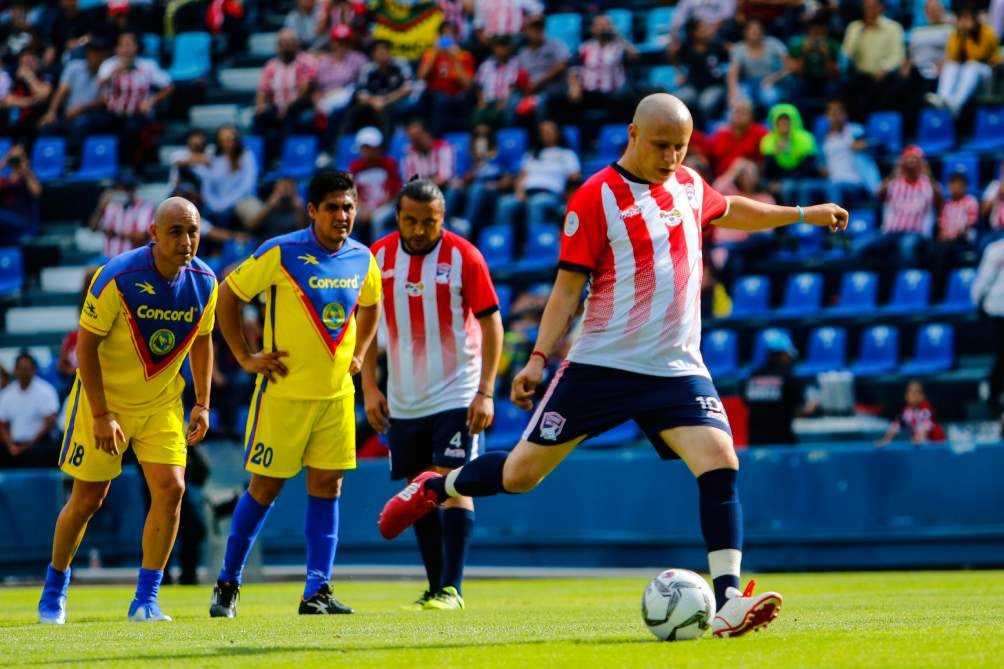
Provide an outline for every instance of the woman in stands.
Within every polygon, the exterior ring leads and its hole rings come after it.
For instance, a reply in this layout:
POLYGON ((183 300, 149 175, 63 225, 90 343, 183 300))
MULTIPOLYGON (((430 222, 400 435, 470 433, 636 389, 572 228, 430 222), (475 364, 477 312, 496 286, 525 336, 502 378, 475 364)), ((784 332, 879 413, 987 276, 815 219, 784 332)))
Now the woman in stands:
POLYGON ((929 97, 929 101, 937 106, 949 109, 953 116, 957 116, 981 83, 992 75, 992 67, 1000 62, 998 38, 989 26, 981 22, 978 14, 972 6, 965 6, 958 12, 957 29, 950 37, 946 49, 946 57, 939 76, 937 93, 929 97))
POLYGON ((258 174, 258 166, 252 151, 244 147, 239 131, 231 124, 225 124, 218 129, 216 136, 216 155, 212 160, 202 182, 202 194, 205 205, 214 223, 233 228, 238 223, 236 213, 238 204, 242 201, 254 197, 258 174))

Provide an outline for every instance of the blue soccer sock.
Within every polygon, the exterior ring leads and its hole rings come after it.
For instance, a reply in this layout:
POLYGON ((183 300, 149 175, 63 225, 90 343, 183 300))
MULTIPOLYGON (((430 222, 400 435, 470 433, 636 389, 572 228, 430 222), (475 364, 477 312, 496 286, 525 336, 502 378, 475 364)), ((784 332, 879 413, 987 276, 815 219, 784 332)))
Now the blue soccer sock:
POLYGON ((713 581, 717 607, 721 608, 726 599, 725 592, 728 587, 739 587, 739 579, 743 540, 742 512, 736 486, 737 470, 723 468, 707 472, 698 477, 700 516, 702 532, 707 547, 710 571, 713 581))
POLYGON ((218 576, 219 581, 241 584, 242 580, 242 573, 252 546, 274 504, 264 506, 260 504, 251 496, 249 492, 245 491, 234 509, 223 565, 218 576))
POLYGON ((426 482, 427 488, 435 491, 441 502, 450 497, 464 496, 479 497, 491 496, 507 492, 503 486, 503 469, 508 452, 494 451, 481 455, 460 468, 451 472, 444 477, 436 477, 426 482))
POLYGON ((47 567, 46 576, 41 598, 41 601, 48 603, 55 603, 60 598, 65 597, 69 586, 71 573, 71 568, 68 567, 65 572, 58 571, 50 563, 47 567))
POLYGON ((307 550, 307 565, 306 581, 303 594, 304 598, 309 598, 316 594, 322 585, 328 582, 336 553, 339 524, 339 509, 338 498, 322 498, 308 495, 305 531, 307 550))
POLYGON ((141 605, 155 603, 157 602, 159 587, 164 575, 164 570, 153 570, 140 568, 137 581, 137 586, 135 594, 134 601, 141 605))
POLYGON ((433 593, 437 592, 441 586, 444 561, 443 550, 444 546, 443 535, 443 516, 440 509, 435 509, 414 523, 413 527, 429 583, 429 591, 433 593))
POLYGON ((443 587, 452 586, 461 594, 462 588, 463 572, 467 556, 469 541, 474 525, 474 511, 462 508, 448 508, 443 510, 443 533, 444 559, 442 583, 443 587))

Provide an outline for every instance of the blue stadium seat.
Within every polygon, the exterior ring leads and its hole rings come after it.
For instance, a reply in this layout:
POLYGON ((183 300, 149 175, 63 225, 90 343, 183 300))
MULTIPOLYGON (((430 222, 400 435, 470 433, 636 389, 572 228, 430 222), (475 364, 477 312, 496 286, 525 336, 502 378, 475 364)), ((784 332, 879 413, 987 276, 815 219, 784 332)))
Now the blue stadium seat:
MULTIPOLYGON (((8 138, 4 137, 0 137, 0 158, 4 157, 9 152, 13 145, 12 141, 8 138)), ((5 173, 10 168, 5 168, 5 173)))
POLYGON ((623 124, 607 124, 600 128, 597 144, 597 153, 599 158, 614 160, 620 157, 628 141, 628 137, 627 126, 623 124))
POLYGON ((733 285, 732 297, 733 305, 731 316, 735 318, 765 316, 769 308, 770 294, 770 279, 766 277, 757 275, 750 275, 738 279, 733 285))
POLYGON ((619 158, 619 156, 605 156, 601 157, 586 158, 581 161, 581 174, 588 176, 595 174, 606 167, 619 158))
POLYGON ((256 159, 259 174, 264 175, 266 166, 264 139, 261 136, 248 134, 242 136, 242 141, 246 149, 250 150, 256 159))
POLYGON ((314 172, 318 151, 318 138, 314 135, 289 135, 284 143, 279 169, 272 177, 281 176, 295 178, 307 178, 314 172))
POLYGON ((874 376, 891 372, 895 370, 899 361, 899 331, 895 326, 877 325, 865 330, 861 336, 858 361, 851 367, 851 371, 854 375, 863 377, 874 376))
POLYGON ((487 435, 485 441, 486 450, 511 450, 519 441, 531 415, 523 411, 506 399, 498 399, 495 404, 495 411, 494 422, 487 435))
POLYGON ((115 177, 118 172, 118 137, 111 135, 92 135, 85 139, 82 151, 81 166, 70 178, 75 181, 97 181, 115 177))
POLYGON ((232 428, 235 434, 244 435, 247 425, 247 421, 249 413, 248 405, 242 403, 236 412, 235 417, 234 424, 232 428))
POLYGON ((499 307, 501 315, 504 318, 509 317, 511 308, 513 292, 512 286, 508 284, 496 284, 495 288, 499 303, 499 307))
POLYGON ((871 148, 896 154, 901 153, 903 146, 903 121, 901 113, 896 111, 873 112, 868 118, 866 128, 866 139, 871 148))
POLYGON ((512 127, 499 129, 496 134, 496 141, 500 159, 507 170, 514 173, 518 171, 529 144, 528 132, 523 128, 512 127))
POLYGON ((675 7, 657 7, 650 10, 645 20, 646 28, 644 44, 639 45, 639 50, 645 53, 658 52, 664 50, 668 43, 670 26, 676 9, 675 7))
POLYGON ((846 332, 844 328, 838 327, 821 327, 812 331, 809 338, 807 355, 804 362, 796 366, 796 375, 808 377, 829 371, 845 369, 846 365, 846 332))
POLYGON ((982 107, 977 110, 974 125, 973 139, 962 147, 965 150, 979 153, 984 152, 996 151, 1004 148, 1004 107, 982 107))
POLYGON ((751 358, 747 366, 746 371, 748 372, 764 364, 768 357, 768 341, 779 336, 787 337, 790 341, 790 331, 786 328, 777 328, 771 327, 760 331, 755 339, 751 358))
POLYGON ((613 24, 616 31, 625 39, 629 42, 633 42, 633 18, 632 11, 628 9, 610 9, 605 12, 613 24))
POLYGON ((969 152, 956 152, 943 156, 942 173, 942 182, 946 189, 949 177, 955 173, 960 172, 966 174, 969 192, 980 193, 979 166, 979 155, 969 152))
POLYGON ((933 309, 939 313, 968 313, 975 310, 971 295, 971 287, 977 272, 972 268, 959 268, 952 271, 949 276, 945 297, 941 303, 937 304, 933 309))
POLYGON ((791 275, 787 281, 783 303, 778 309, 774 310, 773 315, 785 317, 799 317, 808 316, 816 313, 821 309, 823 285, 822 277, 818 274, 805 272, 791 275))
POLYGON ((931 284, 931 277, 929 272, 925 270, 911 269, 898 272, 894 284, 892 296, 890 302, 884 307, 884 311, 897 314, 922 313, 927 310, 929 305, 931 284))
POLYGON ((143 56, 151 59, 159 63, 161 59, 161 37, 159 33, 142 33, 142 48, 143 56))
POLYGON ((354 135, 348 134, 344 134, 339 139, 337 147, 335 164, 337 169, 348 170, 348 166, 356 159, 360 156, 360 152, 356 148, 354 135))
POLYGON ((926 108, 921 111, 919 119, 917 144, 927 155, 937 155, 952 149, 955 145, 955 130, 953 117, 949 111, 940 109, 926 108))
POLYGON ((733 330, 719 329, 703 334, 701 345, 702 356, 706 365, 715 378, 735 376, 739 370, 738 336, 733 330))
POLYGON ((582 25, 582 17, 576 13, 558 13, 548 15, 545 20, 545 32, 548 37, 563 42, 574 58, 578 51, 581 43, 582 25))
POLYGON ((540 224, 530 228, 524 254, 520 264, 521 268, 551 267, 557 264, 561 233, 559 226, 555 224, 540 224))
POLYGON ((211 38, 208 32, 183 32, 176 35, 173 42, 173 57, 172 64, 168 72, 174 81, 186 81, 196 79, 207 75, 211 69, 211 38))
POLYGON ((23 254, 20 247, 1 247, 0 252, 0 297, 5 297, 20 291, 24 281, 24 273, 23 254))
POLYGON ((902 365, 899 372, 903 375, 919 375, 935 373, 951 369, 954 363, 954 328, 950 325, 932 323, 920 328, 917 333, 914 357, 902 365))
POLYGON ((453 148, 455 156, 455 164, 454 175, 461 178, 470 168, 472 164, 471 141, 470 133, 464 132, 452 132, 444 135, 443 139, 449 143, 453 148))
POLYGON ((243 241, 234 239, 224 241, 221 256, 223 267, 242 261, 247 258, 254 252, 257 247, 256 241, 248 240, 243 241))
POLYGON ((791 260, 810 260, 822 253, 824 245, 825 234, 822 228, 808 223, 803 223, 788 226, 783 233, 794 242, 794 248, 781 250, 777 253, 778 259, 791 260))
POLYGON ((578 154, 581 148, 581 134, 579 126, 569 124, 562 127, 562 132, 564 140, 567 146, 578 154))
POLYGON ((629 420, 603 433, 587 439, 582 445, 586 448, 620 448, 631 445, 634 442, 642 438, 642 433, 635 422, 629 420))
POLYGON ((826 115, 824 114, 816 117, 813 122, 812 129, 813 134, 820 145, 825 141, 826 136, 829 131, 829 121, 826 115))
POLYGON ((504 225, 494 225, 483 228, 479 236, 477 247, 482 253, 490 268, 495 269, 512 262, 514 251, 514 241, 512 227, 504 225))
POLYGON ((679 69, 671 65, 659 65, 654 67, 649 71, 648 82, 650 86, 663 89, 669 93, 679 88, 678 79, 681 73, 679 69))
POLYGON ((404 160, 410 141, 404 131, 398 130, 392 137, 388 151, 388 155, 398 161, 404 160))
POLYGON ((863 234, 875 231, 877 227, 875 210, 866 209, 849 211, 849 219, 846 234, 853 236, 859 236, 863 234))
POLYGON ((827 314, 836 316, 867 315, 873 313, 877 310, 877 297, 878 281, 875 273, 863 271, 847 272, 842 276, 838 304, 828 309, 827 314))
POLYGON ((40 137, 36 142, 33 148, 31 162, 33 170, 40 181, 46 182, 61 178, 64 171, 66 152, 66 143, 63 137, 40 137))

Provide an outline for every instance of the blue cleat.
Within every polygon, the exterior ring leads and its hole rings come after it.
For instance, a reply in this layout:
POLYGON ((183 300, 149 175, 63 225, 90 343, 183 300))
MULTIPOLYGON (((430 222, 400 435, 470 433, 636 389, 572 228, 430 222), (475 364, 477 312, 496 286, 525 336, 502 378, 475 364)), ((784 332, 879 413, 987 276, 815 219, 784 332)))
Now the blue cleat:
POLYGON ((129 609, 128 618, 131 622, 158 622, 160 621, 169 622, 174 619, 162 612, 157 602, 151 602, 141 603, 134 599, 131 604, 129 609))
POLYGON ((66 602, 71 570, 67 568, 66 572, 59 572, 49 565, 47 570, 46 579, 38 606, 38 619, 41 624, 65 624, 66 618, 66 602))

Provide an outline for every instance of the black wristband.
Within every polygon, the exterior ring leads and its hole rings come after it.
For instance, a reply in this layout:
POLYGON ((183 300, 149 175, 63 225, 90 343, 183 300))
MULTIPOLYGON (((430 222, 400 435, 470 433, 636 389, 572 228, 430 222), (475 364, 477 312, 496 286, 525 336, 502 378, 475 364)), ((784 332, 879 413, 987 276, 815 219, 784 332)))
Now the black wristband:
POLYGON ((489 395, 479 390, 475 392, 477 393, 475 394, 481 395, 486 398, 489 399, 493 399, 493 395, 489 395))

